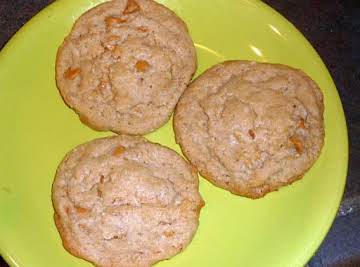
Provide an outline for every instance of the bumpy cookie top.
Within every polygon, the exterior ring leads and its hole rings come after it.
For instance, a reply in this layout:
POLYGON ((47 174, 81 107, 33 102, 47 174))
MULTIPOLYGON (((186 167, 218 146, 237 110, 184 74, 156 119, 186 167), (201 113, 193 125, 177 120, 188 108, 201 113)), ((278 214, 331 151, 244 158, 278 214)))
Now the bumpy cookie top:
POLYGON ((266 64, 244 61, 230 61, 215 66, 205 72, 190 85, 181 98, 176 109, 174 124, 177 141, 181 146, 184 153, 189 159, 200 171, 202 175, 218 186, 240 195, 255 198, 260 197, 271 191, 300 178, 311 166, 319 155, 323 144, 324 135, 323 114, 323 99, 322 94, 317 85, 306 75, 301 71, 282 65, 266 64))
POLYGON ((190 81, 196 69, 196 55, 194 46, 183 21, 167 8, 150 0, 115 0, 100 5, 83 14, 76 22, 71 32, 59 49, 56 64, 56 78, 58 87, 66 103, 78 113, 82 121, 92 127, 99 130, 109 130, 120 133, 137 134, 147 133, 159 127, 168 120, 180 96, 190 81))
POLYGON ((175 152, 160 145, 151 143, 140 137, 119 136, 99 139, 78 146, 66 156, 58 168, 53 187, 53 201, 55 209, 55 220, 65 247, 70 253, 90 261, 99 266, 149 266, 157 261, 169 258, 179 252, 187 246, 195 233, 198 226, 199 212, 204 203, 198 191, 198 177, 189 164, 175 152))

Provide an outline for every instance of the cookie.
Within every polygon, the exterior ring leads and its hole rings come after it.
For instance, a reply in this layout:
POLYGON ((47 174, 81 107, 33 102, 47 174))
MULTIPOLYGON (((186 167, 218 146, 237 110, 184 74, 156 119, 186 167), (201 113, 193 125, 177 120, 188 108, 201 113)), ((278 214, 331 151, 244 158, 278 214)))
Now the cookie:
POLYGON ((75 23, 70 33, 59 48, 56 61, 56 80, 58 88, 64 100, 79 116, 82 122, 97 130, 110 130, 117 133, 136 134, 144 134, 152 131, 162 126, 170 117, 179 98, 189 83, 196 69, 196 54, 193 42, 183 21, 166 7, 151 0, 113 0, 99 5, 82 15, 75 23))
POLYGON ((168 259, 183 250, 191 241, 198 227, 200 210, 204 204, 198 190, 198 177, 192 167, 181 157, 176 152, 157 144, 151 143, 140 137, 121 135, 120 136, 97 139, 84 144, 80 145, 67 154, 59 166, 53 183, 52 198, 55 211, 55 221, 65 247, 71 254, 89 261, 97 266, 114 267, 149 266, 161 260, 168 259))
POLYGON ((322 93, 314 81, 303 72, 284 65, 260 63, 245 61, 229 61, 214 66, 206 71, 191 84, 182 96, 177 106, 174 117, 174 128, 177 142, 181 147, 184 154, 203 176, 215 185, 238 195, 253 198, 259 198, 270 192, 301 178, 307 170, 311 167, 318 157, 324 142, 323 97, 322 93))

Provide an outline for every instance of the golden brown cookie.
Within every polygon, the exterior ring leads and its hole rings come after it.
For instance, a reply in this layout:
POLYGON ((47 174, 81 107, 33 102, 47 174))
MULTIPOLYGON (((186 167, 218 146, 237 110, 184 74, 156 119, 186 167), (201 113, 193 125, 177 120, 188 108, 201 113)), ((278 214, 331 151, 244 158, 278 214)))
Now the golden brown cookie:
POLYGON ((95 129, 102 130, 110 130, 118 133, 137 134, 144 134, 152 131, 160 127, 169 119, 180 96, 190 81, 196 69, 196 55, 194 45, 184 22, 166 7, 151 0, 113 0, 99 5, 82 15, 77 21, 59 49, 56 62, 56 79, 59 90, 65 102, 78 113, 81 121, 95 129))
POLYGON ((215 66, 206 71, 189 86, 182 96, 177 106, 174 117, 174 128, 177 140, 186 156, 202 175, 215 185, 236 194, 252 198, 259 198, 270 192, 301 178, 317 159, 324 143, 323 98, 321 91, 314 81, 303 72, 284 65, 261 63, 245 61, 229 61, 215 66))
POLYGON ((66 155, 58 168, 53 186, 52 197, 55 210, 55 221, 65 247, 71 254, 89 261, 98 266, 111 267, 149 266, 161 260, 168 259, 183 250, 191 241, 198 227, 200 210, 204 204, 198 190, 198 179, 197 175, 189 164, 175 152, 158 144, 151 143, 140 137, 121 135, 120 136, 97 139, 78 146, 66 155))

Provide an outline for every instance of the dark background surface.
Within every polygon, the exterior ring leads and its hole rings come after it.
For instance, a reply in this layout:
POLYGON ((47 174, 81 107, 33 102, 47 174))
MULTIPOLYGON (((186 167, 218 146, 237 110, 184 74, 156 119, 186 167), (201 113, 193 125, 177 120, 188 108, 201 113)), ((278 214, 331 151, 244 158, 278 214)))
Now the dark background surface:
MULTIPOLYGON (((344 197, 337 217, 329 233, 318 251, 309 263, 309 267, 360 266, 360 0, 263 0, 278 11, 296 26, 312 44, 320 55, 331 73, 339 92, 344 108, 347 120, 350 142, 349 170, 344 197)), ((0 50, 16 31, 33 16, 53 0, 0 0, 0 50)), ((0 267, 6 267, 6 263, 0 258, 0 267)))

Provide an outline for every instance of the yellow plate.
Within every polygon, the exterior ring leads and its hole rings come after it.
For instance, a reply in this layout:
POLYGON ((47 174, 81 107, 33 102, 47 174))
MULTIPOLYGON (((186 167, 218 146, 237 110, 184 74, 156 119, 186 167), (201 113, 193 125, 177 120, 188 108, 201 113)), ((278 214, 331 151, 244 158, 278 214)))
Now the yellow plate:
MULTIPOLYGON (((228 59, 250 59, 269 62, 284 63, 304 70, 320 85, 325 97, 325 116, 326 132, 325 145, 318 161, 302 180, 256 201, 232 195, 211 185, 201 178, 200 189, 207 205, 201 213, 200 226, 194 240, 185 251, 172 259, 157 266, 302 266, 310 258, 325 236, 334 218, 343 192, 347 170, 348 144, 345 120, 338 94, 328 71, 315 51, 300 33, 286 20, 260 1, 252 0, 162 0, 164 4, 171 8, 186 21, 197 47, 199 65, 198 74, 213 64, 228 59)), ((81 124, 75 114, 63 102, 56 88, 54 78, 54 66, 56 51, 75 19, 86 10, 100 2, 99 0, 62 0, 54 3, 37 15, 17 33, 0 54, 0 116, 1 124, 0 139, 0 252, 12 266, 27 267, 53 267, 92 266, 86 262, 72 256, 64 250, 53 221, 53 210, 51 202, 51 187, 56 167, 66 152, 82 142, 110 133, 98 133, 81 124)), ((180 151, 175 143, 171 122, 148 137, 151 141, 159 142, 180 151)))

